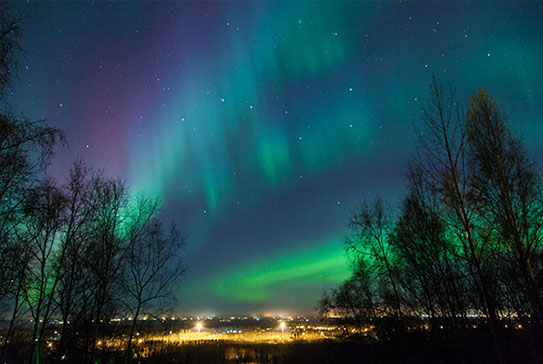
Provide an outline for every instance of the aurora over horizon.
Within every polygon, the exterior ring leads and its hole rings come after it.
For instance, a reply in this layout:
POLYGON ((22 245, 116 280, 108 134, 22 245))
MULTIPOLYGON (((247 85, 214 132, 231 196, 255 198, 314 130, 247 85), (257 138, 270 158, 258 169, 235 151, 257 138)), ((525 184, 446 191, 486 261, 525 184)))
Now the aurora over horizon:
POLYGON ((179 311, 200 314, 229 313, 311 313, 322 291, 335 286, 350 276, 341 241, 348 233, 349 217, 363 199, 381 195, 394 206, 405 190, 404 175, 407 161, 415 154, 413 123, 417 121, 433 75, 453 87, 462 101, 479 88, 487 89, 509 115, 512 130, 524 137, 529 154, 543 164, 543 21, 543 4, 535 2, 431 2, 67 2, 17 3, 12 5, 29 16, 23 43, 24 55, 11 99, 31 120, 45 118, 68 134, 69 148, 59 149, 48 174, 62 180, 73 162, 79 158, 110 175, 125 178, 132 191, 158 197, 162 202, 161 218, 174 221, 187 238, 186 261, 189 270, 180 288, 179 311))

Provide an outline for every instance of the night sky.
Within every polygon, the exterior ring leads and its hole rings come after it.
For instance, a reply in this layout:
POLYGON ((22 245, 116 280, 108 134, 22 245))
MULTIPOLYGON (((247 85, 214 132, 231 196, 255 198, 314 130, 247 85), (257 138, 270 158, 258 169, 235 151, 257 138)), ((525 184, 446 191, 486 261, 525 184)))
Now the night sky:
POLYGON ((543 159, 543 6, 539 3, 460 2, 431 3, 225 2, 202 3, 192 2, 70 2, 18 3, 12 5, 27 14, 23 46, 25 53, 10 102, 32 119, 45 118, 66 132, 70 147, 59 150, 49 173, 62 182, 72 162, 81 156, 89 165, 104 169, 107 175, 124 178, 134 191, 162 198, 162 219, 175 221, 189 240, 185 253, 189 271, 180 289, 179 312, 203 314, 234 313, 310 313, 323 289, 333 287, 350 276, 341 241, 348 232, 348 218, 362 200, 380 195, 396 205, 404 192, 405 164, 415 153, 413 123, 420 118, 420 102, 426 98, 432 74, 454 87, 461 101, 480 88, 488 89, 509 115, 513 130, 524 137, 528 150, 541 166, 543 159))

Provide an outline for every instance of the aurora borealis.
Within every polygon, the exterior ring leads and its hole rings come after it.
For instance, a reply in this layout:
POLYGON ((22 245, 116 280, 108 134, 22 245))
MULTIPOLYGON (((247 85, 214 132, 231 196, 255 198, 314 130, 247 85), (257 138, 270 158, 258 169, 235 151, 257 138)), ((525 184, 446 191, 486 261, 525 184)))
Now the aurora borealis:
POLYGON ((134 192, 161 197, 163 219, 175 221, 189 240, 186 253, 189 271, 181 287, 179 310, 198 313, 311 312, 322 290, 342 281, 350 275, 342 247, 349 216, 362 199, 380 194, 394 204, 404 189, 405 164, 415 152, 413 124, 418 119, 432 74, 454 87, 461 100, 480 88, 487 88, 509 114, 513 130, 525 137, 527 150, 543 164, 543 72, 543 8, 541 3, 461 2, 430 3, 414 2, 209 2, 33 2, 12 4, 29 16, 23 44, 25 52, 12 98, 18 108, 31 118, 46 118, 67 133, 70 148, 59 150, 49 174, 61 179, 76 158, 127 180, 134 192))

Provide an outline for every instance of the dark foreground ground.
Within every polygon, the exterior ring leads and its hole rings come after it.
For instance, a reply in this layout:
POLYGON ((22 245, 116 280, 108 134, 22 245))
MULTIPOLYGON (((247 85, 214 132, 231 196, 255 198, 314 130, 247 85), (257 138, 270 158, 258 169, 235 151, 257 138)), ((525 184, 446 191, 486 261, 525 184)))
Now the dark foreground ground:
MULTIPOLYGON (((365 338, 349 338, 339 341, 293 342, 282 344, 243 344, 223 342, 194 344, 186 344, 181 346, 149 347, 153 354, 146 358, 135 359, 134 362, 154 364, 171 363, 262 364, 307 364, 311 363, 332 364, 372 363, 376 364, 395 363, 498 363, 497 357, 493 354, 492 343, 475 336, 467 339, 460 348, 454 348, 449 343, 437 338, 430 338, 423 334, 411 333, 407 335, 399 335, 380 342, 369 341, 365 338)), ((503 362, 510 363, 538 363, 525 338, 517 335, 509 338, 502 348, 503 362)))
MULTIPOLYGON (((304 340, 291 337, 287 340, 278 342, 247 342, 231 340, 198 340, 179 342, 167 342, 159 336, 154 339, 144 339, 136 345, 132 363, 153 364, 177 363, 182 364, 323 364, 344 364, 362 363, 366 364, 411 363, 415 364, 432 363, 461 363, 465 364, 494 363, 543 363, 537 356, 536 351, 543 349, 535 347, 533 338, 527 330, 503 330, 500 346, 502 361, 496 356, 493 343, 483 329, 471 329, 460 332, 453 343, 449 334, 442 330, 412 330, 404 332, 393 330, 388 332, 386 336, 368 335, 339 336, 334 339, 326 339, 304 340)), ((102 347, 95 361, 85 360, 83 354, 74 354, 62 360, 53 358, 53 352, 42 352, 39 363, 45 364, 54 363, 99 364, 127 363, 123 350, 102 347)), ((22 345, 18 348, 12 348, 11 357, 6 363, 22 363, 29 346, 22 345)))

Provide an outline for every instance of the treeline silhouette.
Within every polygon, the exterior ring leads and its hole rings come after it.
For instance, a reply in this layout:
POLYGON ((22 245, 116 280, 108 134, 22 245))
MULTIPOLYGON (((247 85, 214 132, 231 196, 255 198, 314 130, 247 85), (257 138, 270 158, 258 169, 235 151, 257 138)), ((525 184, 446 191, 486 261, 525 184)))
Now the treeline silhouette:
POLYGON ((393 209, 379 198, 372 202, 363 202, 350 221, 351 235, 345 239, 345 248, 352 266, 352 277, 336 289, 324 294, 318 306, 324 315, 337 313, 351 317, 361 327, 378 322, 386 326, 380 333, 384 335, 397 335, 417 328, 444 336, 448 347, 461 354, 459 361, 465 361, 471 354, 465 350, 467 340, 473 339, 470 330, 479 325, 478 334, 486 335, 490 360, 514 363, 515 337, 520 335, 523 349, 527 355, 524 360, 538 362, 543 360, 542 326, 543 322, 543 203, 541 177, 520 138, 510 131, 507 119, 494 99, 486 91, 479 91, 463 106, 434 78, 430 87, 430 97, 421 109, 422 120, 415 125, 418 141, 417 156, 407 165, 407 192, 398 208, 393 209))
POLYGON ((11 114, 6 97, 18 65, 22 19, 4 4, 0 4, 0 127, 0 314, 1 322, 0 363, 38 362, 46 351, 51 362, 95 361, 99 353, 99 339, 112 333, 111 319, 116 315, 132 317, 126 336, 126 360, 130 361, 137 320, 144 314, 158 314, 173 297, 177 282, 184 270, 180 254, 184 240, 175 227, 166 227, 157 219, 158 201, 142 196, 132 196, 126 184, 119 179, 106 177, 100 172, 87 167, 82 161, 74 163, 64 183, 58 183, 47 177, 45 173, 56 147, 67 143, 63 132, 48 125, 46 121, 30 121, 22 115, 11 114), (55 348, 45 348, 46 339, 55 336, 55 348))

